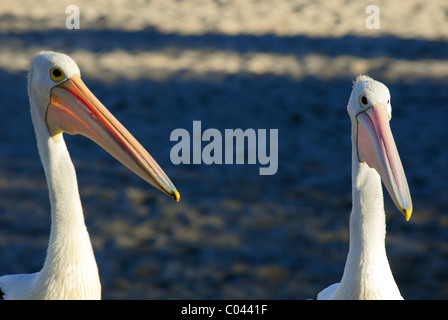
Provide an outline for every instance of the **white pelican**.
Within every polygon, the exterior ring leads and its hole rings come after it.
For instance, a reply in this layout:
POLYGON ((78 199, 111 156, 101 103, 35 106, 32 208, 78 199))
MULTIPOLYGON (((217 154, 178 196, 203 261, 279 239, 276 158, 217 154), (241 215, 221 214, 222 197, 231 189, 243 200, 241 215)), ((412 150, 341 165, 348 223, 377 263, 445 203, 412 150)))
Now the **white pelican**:
POLYGON ((381 179, 398 209, 405 215, 406 220, 410 219, 412 212, 412 203, 406 179, 399 155, 389 125, 391 114, 390 92, 385 85, 364 75, 360 75, 355 79, 352 92, 347 107, 351 120, 352 158, 352 199, 353 203, 350 218, 350 231, 349 250, 343 275, 340 283, 331 285, 318 294, 317 299, 403 299, 392 274, 386 254, 385 245, 385 236, 386 232, 384 204, 381 179))
POLYGON ((31 113, 37 139, 38 149, 45 173, 48 186, 51 205, 51 229, 49 243, 43 268, 39 272, 30 274, 7 275, 0 278, 0 293, 4 299, 101 299, 101 288, 97 266, 85 222, 78 189, 75 170, 64 141, 62 132, 85 135, 103 148, 123 164, 143 179, 178 201, 180 196, 178 192, 164 172, 147 152, 136 140, 112 115, 90 91, 81 80, 79 68, 73 60, 65 54, 50 52, 40 52, 33 59, 28 77, 28 91, 31 108, 31 113))

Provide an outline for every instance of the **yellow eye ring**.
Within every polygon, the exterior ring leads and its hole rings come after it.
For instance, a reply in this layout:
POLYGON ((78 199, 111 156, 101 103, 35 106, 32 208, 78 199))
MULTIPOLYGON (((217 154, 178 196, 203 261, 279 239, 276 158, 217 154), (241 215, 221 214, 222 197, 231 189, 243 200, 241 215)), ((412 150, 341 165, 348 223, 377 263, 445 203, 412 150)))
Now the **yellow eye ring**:
POLYGON ((367 107, 369 103, 367 97, 365 95, 361 95, 359 98, 359 102, 360 104, 363 108, 367 107))
POLYGON ((63 72, 60 68, 56 67, 54 68, 52 68, 50 72, 51 79, 56 82, 58 82, 64 79, 65 77, 64 73, 63 72))

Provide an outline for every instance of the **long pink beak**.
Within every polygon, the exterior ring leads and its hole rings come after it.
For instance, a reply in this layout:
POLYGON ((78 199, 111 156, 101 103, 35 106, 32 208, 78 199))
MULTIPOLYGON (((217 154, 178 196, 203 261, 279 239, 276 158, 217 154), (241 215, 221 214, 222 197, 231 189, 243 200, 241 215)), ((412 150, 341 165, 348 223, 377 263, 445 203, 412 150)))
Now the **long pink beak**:
POLYGON ((102 104, 85 85, 79 76, 76 75, 51 89, 50 102, 47 107, 46 121, 51 134, 54 138, 63 131, 73 135, 78 134, 84 135, 94 141, 129 169, 156 188, 179 201, 180 195, 170 180, 154 159, 128 131, 102 104))
POLYGON ((412 202, 405 174, 393 137, 389 124, 389 118, 386 112, 386 107, 381 104, 376 104, 357 115, 358 127, 358 154, 360 161, 365 161, 371 168, 375 168, 378 172, 385 186, 398 209, 405 214, 406 220, 410 219, 412 212, 412 202))

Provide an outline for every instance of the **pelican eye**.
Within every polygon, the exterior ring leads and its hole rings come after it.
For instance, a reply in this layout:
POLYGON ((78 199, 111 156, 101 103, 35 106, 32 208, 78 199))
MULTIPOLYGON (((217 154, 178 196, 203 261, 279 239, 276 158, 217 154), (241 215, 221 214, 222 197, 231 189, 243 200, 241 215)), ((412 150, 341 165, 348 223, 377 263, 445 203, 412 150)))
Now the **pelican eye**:
POLYGON ((64 77, 65 77, 63 72, 60 68, 56 67, 54 68, 52 68, 50 72, 51 79, 56 82, 58 82, 64 79, 64 77))
POLYGON ((365 95, 361 95, 359 98, 359 102, 360 104, 363 108, 368 106, 368 100, 366 96, 365 95))

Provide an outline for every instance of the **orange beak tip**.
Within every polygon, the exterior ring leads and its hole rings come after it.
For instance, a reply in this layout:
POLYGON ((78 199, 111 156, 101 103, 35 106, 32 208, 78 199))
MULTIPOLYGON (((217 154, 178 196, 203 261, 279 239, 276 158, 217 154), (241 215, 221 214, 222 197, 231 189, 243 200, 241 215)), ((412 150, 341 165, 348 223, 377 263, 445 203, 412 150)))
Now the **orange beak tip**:
POLYGON ((410 209, 404 209, 404 213, 405 215, 406 221, 409 221, 411 217, 412 213, 412 210, 410 209))
POLYGON ((178 203, 180 199, 180 194, 177 190, 175 191, 174 192, 174 198, 178 203))

